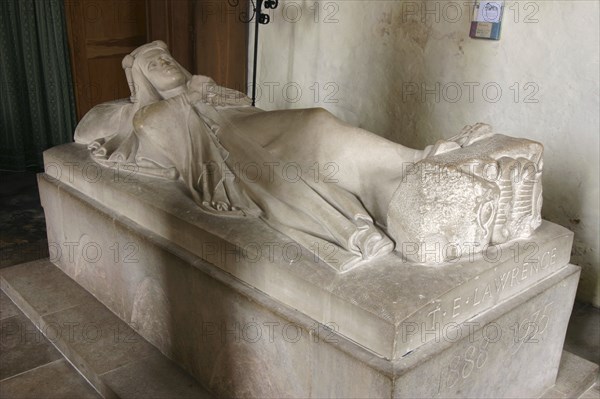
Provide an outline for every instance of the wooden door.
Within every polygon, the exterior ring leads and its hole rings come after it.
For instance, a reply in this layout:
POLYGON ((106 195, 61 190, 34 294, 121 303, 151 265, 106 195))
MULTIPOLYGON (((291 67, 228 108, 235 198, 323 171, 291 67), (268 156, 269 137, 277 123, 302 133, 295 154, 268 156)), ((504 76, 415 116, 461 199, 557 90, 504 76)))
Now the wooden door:
POLYGON ((168 46, 171 54, 180 64, 193 74, 197 74, 196 67, 194 63, 194 29, 193 16, 194 0, 147 0, 147 41, 160 40, 164 41, 168 46))
POLYGON ((248 18, 248 10, 249 4, 248 0, 224 0, 220 1, 208 0, 197 0, 194 9, 195 53, 196 73, 212 77, 218 84, 247 93, 247 72, 248 30, 250 25, 243 20, 248 18))
POLYGON ((146 0, 65 0, 65 7, 69 45, 71 52, 71 62, 74 80, 78 119, 82 118, 88 110, 95 105, 110 100, 129 97, 130 92, 121 63, 124 56, 140 45, 146 43, 146 0))
POLYGON ((246 92, 247 72, 248 24, 243 22, 248 16, 249 0, 147 0, 148 22, 148 41, 160 39, 167 43, 173 56, 193 74, 208 75, 221 85, 246 92))
POLYGON ((158 39, 165 41, 174 57, 192 73, 210 76, 221 85, 247 92, 247 45, 249 24, 242 22, 248 11, 249 0, 65 0, 65 7, 77 106, 77 114, 79 119, 96 104, 129 96, 129 89, 121 64, 123 57, 140 45, 158 39))

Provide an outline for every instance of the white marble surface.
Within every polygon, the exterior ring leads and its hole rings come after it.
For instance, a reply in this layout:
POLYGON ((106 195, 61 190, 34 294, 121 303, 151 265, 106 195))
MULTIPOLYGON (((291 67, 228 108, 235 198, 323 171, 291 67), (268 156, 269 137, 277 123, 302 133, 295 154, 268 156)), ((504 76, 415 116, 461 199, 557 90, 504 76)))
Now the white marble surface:
POLYGON ((298 246, 285 236, 268 227, 258 219, 242 220, 206 214, 199 209, 179 182, 163 181, 159 184, 152 177, 128 176, 126 172, 115 176, 114 170, 100 167, 90 157, 85 146, 70 144, 45 151, 46 172, 51 176, 61 169, 60 181, 113 212, 119 217, 132 221, 155 234, 209 262, 284 303, 323 323, 335 320, 342 334, 386 358, 398 358, 422 343, 418 340, 402 339, 402 331, 406 323, 421 323, 434 320, 444 323, 463 321, 520 292, 568 263, 573 233, 561 227, 545 221, 531 239, 496 247, 499 252, 489 249, 487 262, 480 254, 440 267, 423 267, 404 261, 396 253, 377 259, 362 267, 341 275, 324 265, 308 250, 296 259, 298 246), (94 170, 100 171, 98 181, 85 177, 86 169, 91 176, 94 170))
MULTIPOLYGON (((54 262, 147 339, 214 391, 223 396, 248 397, 408 397, 536 397, 553 384, 580 269, 567 263, 557 268, 551 267, 552 252, 540 258, 540 264, 553 271, 542 278, 529 277, 524 268, 511 269, 504 294, 511 294, 510 284, 518 291, 490 306, 482 307, 461 325, 441 324, 438 331, 404 331, 421 341, 415 349, 394 358, 379 354, 377 344, 386 338, 385 327, 364 316, 359 306, 373 305, 387 295, 374 290, 387 290, 389 295, 422 292, 423 286, 416 280, 397 280, 401 285, 385 284, 383 276, 377 274, 374 287, 365 278, 328 295, 319 295, 315 288, 327 288, 362 270, 341 275, 331 273, 328 287, 298 279, 284 264, 264 259, 256 265, 244 264, 251 275, 234 275, 136 223, 67 185, 40 178, 40 188, 47 217, 50 243, 69 243, 75 257, 63 256, 54 262), (311 313, 312 299, 318 299, 321 312, 329 312, 326 322, 319 322, 311 313), (358 341, 347 333, 360 328, 373 335, 371 341, 358 341), (286 303, 275 297, 286 289, 298 302, 286 303), (121 249, 132 244, 137 251, 122 253, 115 258, 115 244, 121 249), (82 252, 79 248, 102 249, 102 257, 93 251, 82 252), (346 307, 339 306, 343 301, 335 295, 347 294, 346 307), (272 282, 269 293, 258 279, 272 282)), ((451 298, 452 312, 461 312, 465 302, 451 298)), ((390 268, 402 269, 400 263, 384 267, 388 278, 398 278, 399 274, 392 274, 390 268)), ((406 309, 400 304, 395 304, 398 317, 406 309)), ((444 291, 439 291, 440 305, 445 305, 444 291)), ((476 285, 485 281, 484 275, 472 280, 476 285)), ((452 275, 452 282, 461 283, 460 275, 452 275)), ((176 230, 182 225, 174 222, 171 227, 176 230)))
POLYGON ((75 141, 88 147, 94 160, 101 165, 115 169, 130 168, 157 178, 181 181, 198 206, 207 213, 224 216, 255 217, 307 249, 341 274, 395 250, 409 260, 429 264, 443 264, 458 258, 461 248, 470 243, 472 252, 480 252, 489 244, 500 244, 529 236, 541 224, 543 146, 536 142, 494 134, 491 126, 480 123, 465 126, 457 135, 419 150, 406 147, 344 122, 322 108, 267 111, 250 107, 247 96, 235 90, 218 86, 210 77, 191 74, 173 58, 164 42, 157 40, 138 47, 123 59, 122 66, 131 90, 131 98, 97 105, 82 118, 75 131, 75 141), (444 246, 426 256, 414 252, 428 251, 429 246, 444 246), (404 244, 410 244, 416 248, 413 252, 404 244))

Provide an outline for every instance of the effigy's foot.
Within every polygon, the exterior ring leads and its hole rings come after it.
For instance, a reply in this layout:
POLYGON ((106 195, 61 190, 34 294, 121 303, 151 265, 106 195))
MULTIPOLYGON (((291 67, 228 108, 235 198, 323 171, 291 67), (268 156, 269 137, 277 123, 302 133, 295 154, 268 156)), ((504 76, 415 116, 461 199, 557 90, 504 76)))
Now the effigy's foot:
POLYGON ((388 233, 396 241, 396 249, 408 260, 421 263, 440 264, 449 262, 467 253, 477 253, 492 245, 500 244, 516 239, 529 237, 541 223, 542 188, 541 183, 543 146, 539 143, 492 133, 488 125, 478 124, 466 127, 459 135, 430 147, 425 158, 413 165, 406 173, 392 198, 388 211, 387 224, 388 233))

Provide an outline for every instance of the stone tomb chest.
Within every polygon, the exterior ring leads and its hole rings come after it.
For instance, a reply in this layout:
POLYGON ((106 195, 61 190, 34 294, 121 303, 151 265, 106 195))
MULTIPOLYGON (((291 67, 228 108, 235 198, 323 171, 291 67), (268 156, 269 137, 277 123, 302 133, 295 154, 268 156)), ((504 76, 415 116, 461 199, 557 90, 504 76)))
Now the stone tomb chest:
POLYGON ((275 397, 537 397, 554 384, 580 269, 569 264, 572 232, 546 221, 527 239, 490 247, 479 254, 466 253, 448 264, 433 266, 410 263, 394 252, 344 273, 338 273, 313 254, 329 248, 304 248, 259 220, 209 215, 199 209, 180 182, 141 176, 128 170, 108 169, 93 161, 84 145, 68 144, 44 152, 46 173, 39 175, 40 194, 46 215, 51 261, 218 396, 275 397))

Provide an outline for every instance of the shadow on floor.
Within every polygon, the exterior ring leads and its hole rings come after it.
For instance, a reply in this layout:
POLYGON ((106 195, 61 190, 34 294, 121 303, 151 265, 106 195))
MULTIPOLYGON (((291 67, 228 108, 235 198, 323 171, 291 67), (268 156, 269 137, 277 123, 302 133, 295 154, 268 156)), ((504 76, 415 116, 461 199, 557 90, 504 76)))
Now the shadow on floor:
POLYGON ((564 350, 568 351, 585 359, 600 365, 600 309, 594 307, 588 304, 584 304, 576 302, 573 309, 568 328, 565 341, 564 350))
POLYGON ((48 257, 48 248, 44 215, 40 202, 35 172, 14 173, 2 172, 0 176, 0 223, 2 227, 0 234, 0 268, 22 263, 37 259, 48 257))

